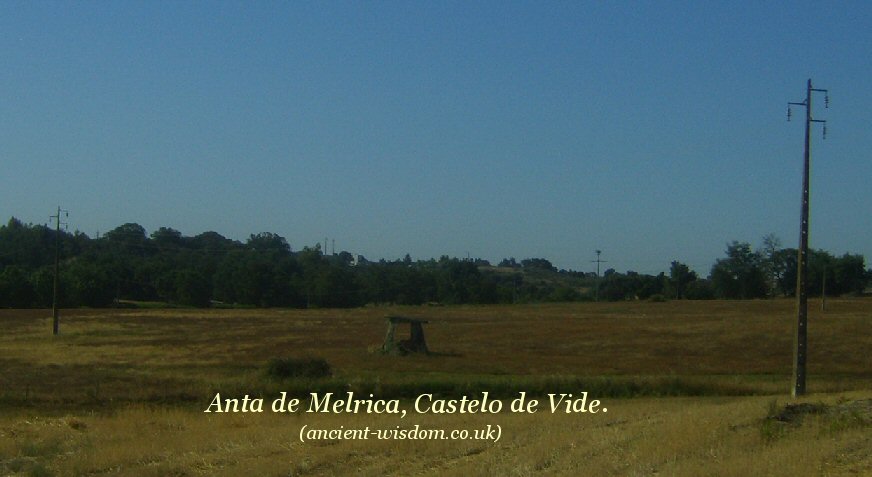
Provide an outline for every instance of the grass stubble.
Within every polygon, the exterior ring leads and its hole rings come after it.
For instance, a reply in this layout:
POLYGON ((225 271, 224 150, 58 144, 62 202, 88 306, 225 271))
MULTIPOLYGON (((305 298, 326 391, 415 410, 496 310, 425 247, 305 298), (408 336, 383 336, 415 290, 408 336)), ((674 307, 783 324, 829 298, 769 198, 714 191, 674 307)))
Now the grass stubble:
POLYGON ((349 475, 872 475, 872 412, 868 408, 872 370, 872 300, 829 300, 826 314, 814 311, 810 319, 810 394, 803 409, 788 397, 792 336, 792 301, 626 303, 428 308, 371 308, 348 310, 67 310, 62 315, 61 336, 52 338, 45 310, 0 311, 5 332, 0 339, 0 475, 349 475), (284 389, 303 397, 309 391, 352 391, 399 399, 407 409, 418 393, 477 396, 483 390, 505 399, 524 389, 530 394, 588 391, 609 410, 605 414, 551 414, 544 403, 536 414, 410 414, 402 419, 394 415, 285 413, 237 414, 202 413, 216 391, 233 398, 248 393, 270 400, 284 389), (501 440, 341 440, 299 441, 300 427, 408 429, 416 425, 429 429, 478 429, 499 424, 501 440), (373 352, 383 340, 388 313, 429 319, 424 331, 435 356, 386 357, 373 352), (331 364, 336 375, 320 380, 273 380, 263 371, 271 358, 319 356, 331 364), (790 409, 813 410, 792 415, 790 409))

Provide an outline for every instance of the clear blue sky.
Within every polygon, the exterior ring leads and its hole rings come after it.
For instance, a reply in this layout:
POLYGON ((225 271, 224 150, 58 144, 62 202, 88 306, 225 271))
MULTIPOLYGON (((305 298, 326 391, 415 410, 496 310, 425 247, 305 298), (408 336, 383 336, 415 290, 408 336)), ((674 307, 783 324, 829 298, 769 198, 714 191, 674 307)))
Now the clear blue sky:
POLYGON ((58 205, 70 210, 69 226, 93 236, 132 221, 151 231, 166 225, 191 236, 211 229, 239 241, 264 230, 283 235, 295 249, 331 238, 338 248, 376 258, 467 256, 489 259, 545 257, 561 268, 593 271, 594 249, 602 249, 606 267, 656 274, 678 259, 704 275, 733 239, 757 245, 771 232, 792 248, 798 242, 803 122, 786 122, 786 102, 804 100, 806 79, 832 92, 830 110, 816 97, 815 117, 829 119, 827 141, 815 130, 813 145, 811 246, 837 253, 861 253, 872 259, 872 2, 242 2, 5 2, 0 3, 0 126, 0 221, 15 216, 26 222, 45 223, 58 205))

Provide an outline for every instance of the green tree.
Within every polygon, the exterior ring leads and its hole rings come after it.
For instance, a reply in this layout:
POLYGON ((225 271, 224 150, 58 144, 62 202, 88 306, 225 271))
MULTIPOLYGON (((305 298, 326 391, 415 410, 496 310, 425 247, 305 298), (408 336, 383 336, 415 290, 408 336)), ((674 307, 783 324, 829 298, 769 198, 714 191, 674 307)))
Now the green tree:
POLYGON ((784 296, 791 296, 795 294, 796 282, 796 272, 798 256, 796 249, 790 248, 776 250, 770 254, 768 258, 769 262, 769 268, 774 286, 773 294, 784 296))
POLYGON ((115 296, 115 283, 106 264, 81 258, 76 258, 66 262, 61 272, 61 282, 63 286, 66 305, 75 306, 102 307, 113 303, 115 296))
POLYGON ((31 306, 35 299, 34 287, 30 281, 27 273, 22 267, 16 266, 7 266, 0 269, 0 307, 21 308, 26 308, 31 306))
POLYGON ((180 247, 183 243, 183 238, 181 232, 171 228, 165 227, 161 227, 150 235, 152 240, 160 249, 171 249, 180 247))
POLYGON ((726 252, 727 258, 717 260, 711 271, 711 280, 716 294, 720 297, 745 299, 766 297, 767 293, 767 282, 762 263, 763 259, 760 253, 753 251, 749 243, 733 241, 727 248, 726 252))
POLYGON ((687 298, 686 293, 688 285, 697 280, 697 276, 695 272, 690 270, 690 268, 686 265, 677 261, 671 262, 670 271, 669 284, 672 291, 673 291, 672 296, 678 299, 687 298))
POLYGON ((603 274, 603 278, 599 281, 599 300, 613 301, 630 300, 637 297, 639 286, 637 273, 622 274, 609 267, 603 274))
POLYGON ((526 269, 532 269, 550 271, 557 271, 557 268, 553 266, 551 262, 546 259, 542 258, 531 258, 529 259, 523 259, 521 262, 522 267, 526 269))
POLYGON ((761 264, 767 283, 770 295, 778 294, 778 279, 780 270, 777 262, 779 249, 781 251, 781 240, 774 234, 770 233, 763 237, 762 241, 762 245, 759 250, 762 259, 761 264))
POLYGON ((208 307, 210 304, 212 289, 210 281, 208 277, 199 271, 190 269, 185 269, 178 271, 175 275, 175 295, 177 303, 197 307, 208 307))
POLYGON ((257 251, 262 251, 277 252, 281 254, 285 254, 290 253, 290 246, 284 237, 274 233, 268 232, 262 232, 264 233, 252 234, 246 244, 248 247, 257 251))
POLYGON ((436 282, 438 301, 452 304, 473 303, 488 303, 496 300, 496 285, 483 280, 478 268, 471 262, 459 260, 455 258, 442 257, 438 265, 436 282))
POLYGON ((709 300, 715 298, 715 294, 710 280, 704 279, 697 279, 687 285, 685 292, 686 299, 697 300, 709 300))
POLYGON ((507 268, 519 268, 522 266, 521 265, 517 263, 514 257, 512 257, 507 259, 505 258, 503 259, 499 262, 498 267, 507 268))
POLYGON ((212 231, 208 231, 197 235, 191 238, 184 240, 194 249, 205 252, 216 253, 224 252, 229 250, 241 248, 239 243, 227 238, 216 232, 212 231))
POLYGON ((126 223, 106 233, 103 238, 107 242, 120 247, 124 251, 129 253, 142 254, 146 251, 146 245, 148 240, 145 229, 141 225, 134 223, 126 223))
POLYGON ((863 293, 866 287, 865 262, 863 255, 853 255, 847 253, 832 262, 832 288, 828 284, 828 295, 831 289, 833 294, 841 295, 849 293, 859 295, 863 293))
POLYGON ((32 306, 46 308, 51 307, 52 303, 54 290, 53 288, 54 274, 53 267, 41 267, 30 273, 29 280, 33 287, 34 293, 34 302, 32 306))
MULTIPOLYGON (((0 265, 14 265, 22 267, 26 270, 33 270, 39 267, 53 264, 54 260, 56 237, 56 231, 43 225, 27 225, 12 216, 6 225, 0 227, 0 265)), ((69 234, 61 230, 60 237, 61 256, 70 256, 75 249, 75 242, 69 234)))

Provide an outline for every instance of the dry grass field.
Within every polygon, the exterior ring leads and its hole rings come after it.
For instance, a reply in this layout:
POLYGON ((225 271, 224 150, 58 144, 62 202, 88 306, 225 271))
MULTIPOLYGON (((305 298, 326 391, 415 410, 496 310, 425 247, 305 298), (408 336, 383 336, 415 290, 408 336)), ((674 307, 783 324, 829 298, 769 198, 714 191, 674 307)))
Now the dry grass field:
POLYGON ((813 301, 810 307, 809 395, 797 405, 787 397, 790 384, 793 302, 780 300, 643 303, 603 303, 470 307, 400 307, 341 310, 63 310, 60 337, 51 336, 50 314, 44 310, 0 310, 0 475, 497 475, 872 475, 872 299, 828 300, 826 313, 813 301), (308 392, 346 391, 399 401, 409 415, 372 414, 272 413, 268 403, 282 391, 304 398, 308 392), (300 429, 481 429, 500 426, 500 440, 323 439, 300 442, 300 429), (431 356, 392 357, 376 353, 386 332, 385 316, 395 314, 424 319, 431 356), (505 399, 506 407, 500 414, 417 414, 411 409, 415 396, 429 392, 443 397, 478 396, 483 390, 505 399), (275 357, 322 357, 334 368, 333 378, 277 380, 266 375, 266 364, 275 357), (550 413, 545 393, 584 392, 601 401, 607 413, 550 413), (225 397, 264 397, 266 413, 203 413, 217 391, 225 397), (521 390, 545 400, 536 414, 508 413, 508 400, 521 390))

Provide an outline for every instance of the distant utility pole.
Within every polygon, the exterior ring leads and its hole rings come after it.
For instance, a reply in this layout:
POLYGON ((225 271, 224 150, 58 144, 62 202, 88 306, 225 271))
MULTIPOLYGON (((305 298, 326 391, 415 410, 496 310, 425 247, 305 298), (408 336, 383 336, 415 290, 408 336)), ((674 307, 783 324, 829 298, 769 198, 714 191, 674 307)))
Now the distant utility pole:
POLYGON ((598 302, 598 292, 600 284, 600 263, 604 263, 608 261, 599 259, 602 252, 601 250, 596 250, 595 252, 597 256, 597 260, 593 260, 590 262, 596 262, 597 264, 596 276, 595 297, 595 301, 598 302))
POLYGON ((821 299, 821 311, 826 311, 826 288, 827 268, 826 261, 823 268, 822 284, 821 299))
POLYGON ((52 306, 53 310, 53 335, 59 335, 59 318, 58 305, 59 283, 59 253, 61 217, 61 212, 65 212, 65 217, 68 217, 68 210, 63 210, 58 206, 56 215, 50 216, 50 219, 55 219, 56 229, 54 274, 53 283, 53 302, 52 306))
MULTIPOLYGON (((803 174, 800 241, 798 251, 797 274, 797 321, 794 338, 794 356, 792 396, 796 397, 804 395, 806 391, 807 333, 808 304, 807 299, 807 269, 809 226, 809 176, 811 149, 810 129, 813 122, 827 123, 826 121, 813 119, 812 114, 812 92, 825 92, 825 108, 829 105, 828 90, 813 88, 811 78, 807 83, 806 99, 802 102, 788 102, 788 122, 791 118, 791 105, 802 106, 806 108, 804 159, 803 174)), ((826 125, 823 125, 823 138, 826 139, 826 125)))

